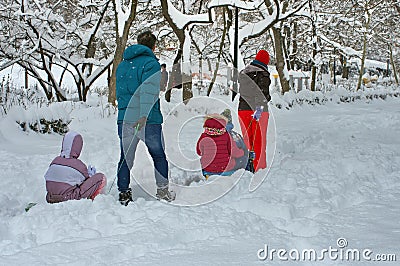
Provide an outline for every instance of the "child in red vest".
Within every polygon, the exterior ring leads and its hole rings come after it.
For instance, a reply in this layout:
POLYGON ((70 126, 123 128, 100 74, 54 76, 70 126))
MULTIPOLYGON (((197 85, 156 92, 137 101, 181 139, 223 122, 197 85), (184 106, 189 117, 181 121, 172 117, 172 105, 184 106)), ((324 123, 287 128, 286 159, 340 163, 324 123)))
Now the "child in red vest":
POLYGON ((234 141, 226 129, 227 120, 224 116, 217 114, 213 114, 207 116, 203 126, 204 130, 197 142, 196 148, 197 154, 201 156, 200 160, 203 174, 207 178, 211 175, 229 176, 234 172, 235 162, 234 158, 243 156, 243 151, 241 150, 235 149, 234 141))

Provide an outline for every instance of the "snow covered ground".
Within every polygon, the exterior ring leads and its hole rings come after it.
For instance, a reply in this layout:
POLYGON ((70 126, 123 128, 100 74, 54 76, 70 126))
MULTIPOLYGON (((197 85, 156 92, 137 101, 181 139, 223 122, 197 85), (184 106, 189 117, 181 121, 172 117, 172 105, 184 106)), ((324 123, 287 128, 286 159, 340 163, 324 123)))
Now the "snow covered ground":
MULTIPOLYGON (((310 264, 309 255, 313 249, 317 254, 315 265, 379 265, 378 258, 395 259, 389 255, 394 253, 400 262, 400 111, 398 99, 389 97, 385 100, 361 101, 343 104, 328 103, 321 106, 296 106, 289 111, 272 108, 276 130, 276 153, 270 172, 264 171, 254 177, 267 177, 255 192, 248 192, 252 174, 248 172, 236 172, 232 179, 233 188, 220 198, 197 206, 176 206, 157 201, 135 187, 137 200, 125 208, 117 202, 118 193, 114 185, 108 193, 116 173, 119 154, 115 115, 103 118, 101 107, 76 106, 72 109, 71 104, 65 103, 64 107, 73 120, 70 128, 83 134, 84 144, 81 159, 86 163, 95 165, 98 171, 105 173, 108 178, 107 194, 100 195, 94 200, 72 201, 50 205, 45 202, 45 185, 43 176, 51 160, 59 153, 62 137, 56 134, 46 135, 22 132, 17 124, 7 117, 0 120, 0 241, 0 265, 246 265, 263 265, 310 264), (347 261, 345 254, 360 251, 359 259, 347 261), (30 201, 39 203, 28 212, 23 210, 30 201)), ((188 175, 178 167, 196 171, 199 165, 193 146, 201 132, 200 118, 184 124, 191 115, 214 110, 210 105, 191 103, 172 108, 164 103, 163 110, 172 114, 174 120, 166 119, 166 138, 173 133, 174 122, 183 124, 179 136, 166 141, 168 158, 176 163, 170 168, 175 182, 182 182, 188 175), (186 160, 175 158, 178 144, 186 160)), ((178 187, 177 204, 182 205, 195 205, 208 196, 203 184, 183 189, 178 187), (188 194, 199 201, 187 202, 188 194)), ((132 172, 149 184, 149 190, 154 189, 151 163, 148 156, 140 156, 132 172)), ((145 147, 141 145, 138 152, 146 154, 145 147)), ((395 265, 399 262, 387 262, 383 265, 395 265)), ((205 185, 212 190, 212 183, 205 185)), ((220 112, 224 106, 218 106, 220 112)))

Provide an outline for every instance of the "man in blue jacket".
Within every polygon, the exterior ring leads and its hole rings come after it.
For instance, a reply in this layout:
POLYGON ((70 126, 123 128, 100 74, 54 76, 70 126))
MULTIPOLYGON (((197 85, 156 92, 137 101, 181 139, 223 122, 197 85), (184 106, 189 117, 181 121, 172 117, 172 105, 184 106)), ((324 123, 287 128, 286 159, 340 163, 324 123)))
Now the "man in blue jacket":
POLYGON ((117 175, 118 179, 117 184, 119 192, 119 200, 121 204, 126 205, 133 199, 130 186, 130 170, 133 166, 137 145, 141 139, 145 144, 153 160, 157 190, 156 198, 171 201, 175 199, 175 192, 169 191, 168 184, 168 163, 166 159, 163 143, 163 137, 162 128, 163 118, 160 109, 159 95, 160 87, 160 65, 154 53, 156 38, 149 30, 138 35, 137 40, 138 44, 127 47, 123 55, 123 60, 118 66, 116 74, 116 92, 118 104, 118 135, 120 139, 120 146, 121 152, 117 175))

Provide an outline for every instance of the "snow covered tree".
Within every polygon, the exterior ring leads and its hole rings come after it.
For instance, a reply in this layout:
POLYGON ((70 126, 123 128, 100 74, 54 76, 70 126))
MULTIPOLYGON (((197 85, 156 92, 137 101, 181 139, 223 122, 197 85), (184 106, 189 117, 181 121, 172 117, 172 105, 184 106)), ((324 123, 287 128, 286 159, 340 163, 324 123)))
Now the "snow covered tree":
MULTIPOLYGON (((400 2, 392 0, 390 1, 385 1, 376 16, 376 18, 379 22, 373 32, 373 37, 375 41, 370 43, 371 49, 371 53, 368 57, 378 60, 386 57, 389 61, 392 69, 392 71, 396 84, 400 84, 399 83, 397 72, 396 61, 399 62, 399 58, 395 58, 394 54, 397 54, 399 49, 400 33, 398 25, 400 24, 400 2), (384 49, 387 47, 387 50, 384 49)), ((387 72, 386 75, 390 75, 387 72)))
POLYGON ((78 1, 74 0, 62 1, 8 1, 2 2, 1 15, 2 32, 0 39, 0 56, 10 62, 17 63, 26 70, 28 74, 36 80, 43 89, 48 99, 52 99, 54 91, 57 100, 66 100, 63 83, 65 75, 69 74, 74 80, 80 100, 86 101, 86 95, 90 87, 107 69, 111 63, 111 59, 105 59, 111 53, 107 46, 107 31, 102 28, 105 23, 105 17, 110 1, 78 1))
POLYGON ((390 53, 390 47, 395 47, 393 40, 398 36, 397 23, 399 16, 394 14, 396 9, 393 0, 351 0, 347 1, 341 1, 340 3, 328 1, 318 1, 318 5, 316 11, 319 17, 318 30, 318 37, 323 43, 320 50, 322 55, 333 53, 334 49, 339 53, 343 71, 343 75, 347 76, 348 67, 347 62, 352 58, 358 58, 358 65, 359 72, 357 85, 356 89, 360 89, 362 84, 362 76, 365 71, 365 63, 367 58, 371 59, 380 60, 387 58, 390 53))
POLYGON ((108 102, 114 105, 116 104, 116 72, 118 65, 122 60, 124 51, 128 40, 130 29, 135 18, 136 14, 136 10, 138 2, 137 0, 128 1, 112 0, 114 11, 115 39, 116 46, 113 59, 111 77, 109 77, 109 89, 108 102))
MULTIPOLYGON (((193 96, 192 89, 190 63, 190 52, 191 38, 189 32, 192 24, 200 23, 210 23, 209 16, 207 13, 203 14, 186 14, 189 10, 189 8, 185 8, 185 1, 177 2, 181 5, 182 12, 177 9, 169 0, 161 0, 162 13, 169 26, 171 27, 179 42, 179 46, 173 63, 176 68, 176 73, 172 74, 181 76, 183 93, 183 102, 187 101, 193 96)), ((171 90, 168 90, 166 94, 166 100, 170 102, 170 96, 171 90)), ((202 2, 200 0, 200 8, 202 2)))
POLYGON ((282 94, 290 90, 288 77, 287 72, 288 68, 287 57, 287 53, 285 54, 283 33, 284 27, 283 22, 291 17, 292 17, 301 12, 306 8, 307 1, 280 1, 276 0, 272 1, 268 0, 265 0, 265 4, 267 8, 268 15, 273 18, 273 19, 269 26, 264 29, 260 33, 268 29, 271 29, 274 43, 275 50, 276 68, 279 75, 280 82, 282 89, 282 94))
POLYGON ((174 60, 173 69, 182 80, 184 102, 191 98, 191 71, 188 62, 199 59, 201 66, 205 61, 213 77, 207 93, 210 94, 216 75, 221 64, 232 64, 235 60, 235 52, 239 50, 238 67, 239 71, 261 49, 267 49, 271 54, 271 63, 275 63, 283 93, 289 91, 288 70, 311 69, 311 89, 315 91, 317 74, 323 64, 329 64, 333 60, 341 62, 342 77, 348 77, 349 61, 356 58, 359 69, 357 89, 361 88, 361 81, 367 59, 389 61, 391 73, 398 84, 397 66, 400 62, 400 31, 398 26, 400 22, 400 0, 346 0, 342 1, 302 0, 257 0, 251 1, 229 0, 155 0, 151 1, 127 0, 67 0, 63 1, 49 0, 2 0, 0 4, 0 70, 15 64, 21 66, 31 78, 35 79, 49 100, 65 100, 66 78, 72 78, 78 99, 84 101, 94 82, 107 73, 109 89, 109 102, 115 104, 115 72, 126 46, 135 41, 137 34, 144 30, 152 30, 158 37, 157 54, 174 60), (235 12, 238 8, 238 45, 235 44, 235 12))

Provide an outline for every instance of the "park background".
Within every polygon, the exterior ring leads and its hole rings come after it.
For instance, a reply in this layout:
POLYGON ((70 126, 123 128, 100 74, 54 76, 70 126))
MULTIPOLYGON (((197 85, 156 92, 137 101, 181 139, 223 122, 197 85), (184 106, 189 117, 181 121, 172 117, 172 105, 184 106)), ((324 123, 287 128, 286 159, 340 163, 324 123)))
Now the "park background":
MULTIPOLYGON (((0 69, 1 73, 0 162, 2 171, 0 175, 0 265, 28 264, 33 265, 122 265, 128 263, 139 265, 213 265, 309 264, 309 259, 289 258, 287 262, 276 257, 259 260, 258 251, 267 245, 271 249, 323 250, 330 247, 345 251, 349 249, 372 250, 370 265, 381 264, 379 260, 395 260, 399 255, 399 192, 400 161, 398 133, 400 129, 399 91, 397 68, 399 61, 399 0, 376 1, 235 1, 231 0, 195 1, 10 1, 0 2, 0 69), (158 36, 156 54, 171 73, 170 88, 183 85, 160 94, 163 115, 166 119, 166 150, 171 163, 171 179, 198 200, 207 195, 198 192, 205 186, 202 182, 185 183, 198 168, 198 159, 194 152, 194 144, 202 130, 200 119, 190 119, 229 108, 237 110, 237 98, 232 100, 231 91, 235 86, 235 68, 240 70, 253 59, 258 49, 266 49, 270 54, 271 89, 269 144, 269 168, 254 174, 241 170, 232 176, 238 181, 219 198, 206 204, 187 204, 179 190, 176 205, 161 203, 137 188, 134 203, 124 207, 117 202, 118 193, 114 183, 119 155, 118 137, 116 133, 115 68, 126 45, 134 44, 137 34, 149 28, 158 36), (79 131, 85 140, 81 160, 94 166, 108 177, 107 191, 94 200, 71 201, 52 205, 46 203, 44 174, 51 160, 59 153, 63 133, 69 129, 79 131), (175 154, 182 154, 190 164, 189 169, 180 167, 175 154), (252 180, 263 180, 254 192, 249 191, 252 180), (179 138, 167 138, 178 127, 179 138), (24 210, 30 203, 37 203, 28 211, 24 210)), ((132 171, 133 176, 145 179, 151 186, 153 179, 152 166, 148 156, 140 156, 132 171)), ((326 257, 317 264, 337 265, 354 264, 365 265, 366 259, 361 256, 360 261, 326 257)), ((145 146, 139 145, 139 153, 146 154, 145 146)))

